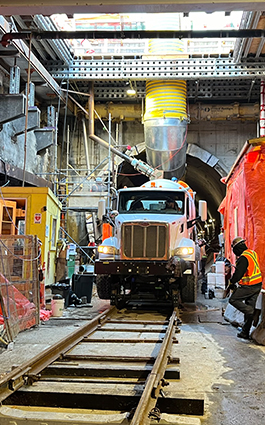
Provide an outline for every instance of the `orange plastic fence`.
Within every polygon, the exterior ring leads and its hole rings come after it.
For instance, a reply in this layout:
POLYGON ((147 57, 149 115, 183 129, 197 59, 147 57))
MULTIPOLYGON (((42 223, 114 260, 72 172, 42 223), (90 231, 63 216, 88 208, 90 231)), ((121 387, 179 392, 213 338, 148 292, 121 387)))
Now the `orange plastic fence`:
POLYGON ((252 148, 250 152, 243 156, 234 173, 229 180, 227 184, 227 192, 226 196, 219 207, 219 212, 224 215, 225 245, 225 256, 234 263, 235 259, 231 249, 231 242, 235 236, 240 236, 246 239, 246 243, 249 248, 255 250, 259 255, 263 280, 263 289, 265 289, 265 228, 264 206, 265 202, 265 147, 261 146, 257 148, 252 148), (237 215, 237 235, 236 232, 236 225, 235 221, 237 215))

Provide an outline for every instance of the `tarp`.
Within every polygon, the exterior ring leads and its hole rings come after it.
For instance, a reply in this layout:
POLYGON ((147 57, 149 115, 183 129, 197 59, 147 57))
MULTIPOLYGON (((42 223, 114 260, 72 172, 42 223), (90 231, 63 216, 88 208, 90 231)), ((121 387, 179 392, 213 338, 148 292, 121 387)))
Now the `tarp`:
POLYGON ((246 243, 249 248, 254 250, 258 253, 260 260, 261 270, 263 278, 263 289, 265 289, 265 218, 264 214, 265 196, 265 146, 260 146, 251 149, 248 153, 244 155, 227 183, 227 192, 226 196, 220 205, 218 211, 224 215, 225 247, 225 255, 233 264, 235 261, 235 257, 231 249, 231 242, 235 236, 240 236, 246 239, 246 243))
MULTIPOLYGON (((5 319, 10 321, 9 325, 10 327, 18 325, 20 331, 31 327, 36 325, 36 309, 35 304, 31 302, 13 285, 8 285, 6 293, 3 297, 3 301, 7 315, 5 319)), ((4 324, 4 318, 1 306, 0 307, 0 324, 4 324)))

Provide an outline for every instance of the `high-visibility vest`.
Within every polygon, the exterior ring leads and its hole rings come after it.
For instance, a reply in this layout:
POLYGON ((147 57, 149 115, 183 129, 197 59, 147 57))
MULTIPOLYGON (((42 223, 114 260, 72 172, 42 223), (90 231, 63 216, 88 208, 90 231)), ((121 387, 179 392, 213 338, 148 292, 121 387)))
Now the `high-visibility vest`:
POLYGON ((259 259, 257 254, 254 250, 247 249, 241 254, 248 259, 248 267, 246 272, 242 278, 239 283, 241 285, 252 285, 257 284, 262 282, 262 278, 261 273, 259 259))

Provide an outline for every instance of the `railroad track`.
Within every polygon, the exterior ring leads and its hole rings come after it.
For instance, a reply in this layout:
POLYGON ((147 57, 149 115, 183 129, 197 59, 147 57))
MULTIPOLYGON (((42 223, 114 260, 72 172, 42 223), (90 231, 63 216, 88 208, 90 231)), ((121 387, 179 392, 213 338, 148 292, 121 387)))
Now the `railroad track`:
POLYGON ((180 379, 179 358, 174 356, 174 345, 178 342, 175 334, 179 332, 177 313, 175 309, 169 319, 166 315, 157 315, 151 320, 146 320, 146 315, 128 311, 122 313, 111 307, 79 329, 43 352, 31 360, 16 368, 0 382, 0 425, 7 425, 54 425, 101 424, 101 423, 141 425, 147 425, 153 420, 160 421, 164 414, 175 415, 203 415, 203 398, 194 398, 171 391, 171 383, 180 379))

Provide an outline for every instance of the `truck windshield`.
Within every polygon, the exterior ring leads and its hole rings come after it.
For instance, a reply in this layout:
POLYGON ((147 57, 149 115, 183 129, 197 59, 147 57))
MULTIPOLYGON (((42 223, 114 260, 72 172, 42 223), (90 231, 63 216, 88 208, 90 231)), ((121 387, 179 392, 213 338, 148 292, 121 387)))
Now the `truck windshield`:
POLYGON ((181 215, 184 214, 184 192, 163 191, 147 190, 145 191, 132 191, 120 192, 119 199, 119 208, 118 206, 119 213, 135 213, 133 212, 142 213, 156 213, 177 214, 181 215))

